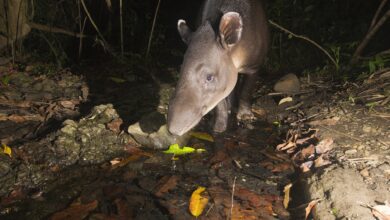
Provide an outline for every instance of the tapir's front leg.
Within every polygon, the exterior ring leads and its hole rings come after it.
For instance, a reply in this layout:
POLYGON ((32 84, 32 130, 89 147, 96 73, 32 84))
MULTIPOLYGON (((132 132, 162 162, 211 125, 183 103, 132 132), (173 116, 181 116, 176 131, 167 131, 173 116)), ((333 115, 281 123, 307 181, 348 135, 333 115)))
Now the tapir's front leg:
POLYGON ((230 100, 230 96, 228 96, 220 102, 219 103, 216 107, 215 109, 215 113, 216 113, 214 126, 213 128, 214 132, 219 132, 217 133, 224 132, 227 128, 228 122, 228 118, 230 111, 231 105, 230 100))
POLYGON ((256 85, 257 77, 257 73, 253 73, 253 74, 244 75, 244 79, 242 83, 243 83, 241 90, 239 94, 239 105, 237 115, 237 119, 242 121, 243 120, 251 120, 255 117, 254 116, 251 110, 252 93, 256 85))

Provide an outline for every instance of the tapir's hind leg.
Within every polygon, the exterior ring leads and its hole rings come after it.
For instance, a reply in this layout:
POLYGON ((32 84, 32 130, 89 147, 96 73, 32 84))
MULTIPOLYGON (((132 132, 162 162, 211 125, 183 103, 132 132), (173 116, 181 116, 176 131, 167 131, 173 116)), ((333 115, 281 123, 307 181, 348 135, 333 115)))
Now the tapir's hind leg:
POLYGON ((257 78, 258 73, 252 73, 254 74, 250 74, 244 75, 244 77, 243 84, 241 88, 241 91, 239 91, 239 103, 237 115, 236 114, 237 119, 241 121, 250 120, 254 119, 254 116, 251 110, 251 106, 253 90, 255 89, 257 78))

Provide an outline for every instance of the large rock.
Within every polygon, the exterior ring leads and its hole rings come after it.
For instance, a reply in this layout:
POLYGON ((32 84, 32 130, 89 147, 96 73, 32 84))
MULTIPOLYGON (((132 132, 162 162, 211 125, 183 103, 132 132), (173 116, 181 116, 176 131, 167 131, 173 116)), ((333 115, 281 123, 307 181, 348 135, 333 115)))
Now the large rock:
POLYGON ((282 77, 274 86, 274 90, 277 92, 283 93, 290 94, 298 93, 300 90, 300 82, 298 78, 295 74, 290 73, 282 77))
POLYGON ((166 119, 164 115, 158 112, 154 112, 145 116, 138 122, 134 124, 129 126, 128 133, 140 144, 145 147, 156 149, 163 149, 167 148, 172 144, 178 144, 181 146, 185 145, 189 139, 189 135, 185 134, 182 136, 174 136, 168 131, 166 123, 166 119))

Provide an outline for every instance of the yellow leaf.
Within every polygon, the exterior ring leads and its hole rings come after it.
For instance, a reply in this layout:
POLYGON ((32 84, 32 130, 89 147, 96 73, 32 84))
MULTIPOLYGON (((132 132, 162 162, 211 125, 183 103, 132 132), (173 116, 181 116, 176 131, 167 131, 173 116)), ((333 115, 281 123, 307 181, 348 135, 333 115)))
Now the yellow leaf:
POLYGON ((283 204, 285 209, 289 208, 288 207, 289 202, 290 198, 290 190, 292 186, 292 183, 289 184, 284 187, 284 197, 283 204))
POLYGON ((208 198, 201 195, 201 193, 205 191, 207 189, 204 187, 199 186, 192 194, 190 200, 189 209, 192 215, 196 217, 200 216, 204 210, 207 204, 209 199, 208 198))
POLYGON ((3 153, 9 155, 7 156, 12 157, 12 151, 10 147, 5 144, 2 144, 3 149, 3 153))
POLYGON ((214 139, 210 134, 201 132, 191 132, 190 135, 194 137, 199 139, 204 140, 211 142, 214 142, 214 139))

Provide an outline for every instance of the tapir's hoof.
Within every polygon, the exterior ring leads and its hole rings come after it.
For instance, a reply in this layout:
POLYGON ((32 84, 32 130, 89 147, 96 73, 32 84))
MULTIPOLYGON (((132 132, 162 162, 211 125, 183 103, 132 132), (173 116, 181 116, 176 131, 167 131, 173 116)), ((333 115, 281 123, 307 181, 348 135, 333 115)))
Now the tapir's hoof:
POLYGON ((237 120, 240 121, 254 121, 252 120, 256 119, 254 115, 250 109, 248 108, 240 108, 236 116, 237 120))

